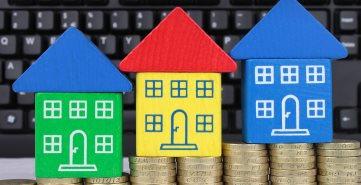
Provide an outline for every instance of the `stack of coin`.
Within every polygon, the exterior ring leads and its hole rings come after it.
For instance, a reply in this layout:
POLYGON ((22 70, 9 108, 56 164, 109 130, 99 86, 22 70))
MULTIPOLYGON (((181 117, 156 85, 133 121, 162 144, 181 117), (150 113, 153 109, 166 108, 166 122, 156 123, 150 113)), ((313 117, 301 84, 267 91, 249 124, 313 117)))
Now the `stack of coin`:
POLYGON ((224 172, 223 181, 227 184, 232 185, 236 184, 243 185, 268 185, 269 165, 269 159, 267 150, 266 145, 262 144, 231 143, 222 143, 223 152, 224 168, 224 172))
POLYGON ((82 185, 83 183, 81 178, 38 178, 36 179, 37 185, 82 185))
POLYGON ((329 185, 336 184, 358 184, 359 176, 360 162, 361 151, 360 146, 360 142, 352 140, 339 140, 335 139, 332 143, 327 143, 317 144, 317 151, 318 181, 321 185, 325 184, 329 185))
POLYGON ((6 180, 0 180, 0 185, 35 185, 36 183, 36 181, 27 179, 8 179, 6 180))
POLYGON ((127 181, 129 181, 129 175, 126 173, 122 173, 124 174, 120 177, 104 178, 86 178, 85 181, 85 185, 127 185, 131 184, 127 181))
POLYGON ((177 159, 177 170, 178 168, 177 176, 177 180, 179 185, 197 185, 210 184, 215 185, 222 184, 222 157, 181 157, 177 159))
POLYGON ((176 166, 175 159, 170 157, 130 157, 129 161, 130 163, 130 181, 132 185, 141 185, 139 184, 145 185, 150 184, 154 185, 158 184, 165 185, 171 185, 176 184, 176 166))
POLYGON ((285 185, 293 185, 295 184, 310 185, 318 184, 317 183, 316 175, 317 177, 316 161, 315 152, 312 144, 304 143, 297 143, 293 144, 269 144, 270 160, 270 168, 271 166, 270 175, 271 173, 270 179, 272 184, 285 185))

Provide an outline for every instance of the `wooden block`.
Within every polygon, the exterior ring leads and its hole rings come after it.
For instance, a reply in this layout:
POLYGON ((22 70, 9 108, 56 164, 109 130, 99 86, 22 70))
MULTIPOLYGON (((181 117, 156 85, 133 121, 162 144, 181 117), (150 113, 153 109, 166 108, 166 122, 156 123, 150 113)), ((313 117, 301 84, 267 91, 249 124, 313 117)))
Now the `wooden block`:
POLYGON ((127 56, 123 59, 119 66, 122 71, 133 72, 189 72, 193 73, 200 72, 231 72, 235 71, 237 67, 235 62, 195 23, 187 13, 180 8, 175 8, 154 30, 150 32, 136 48, 127 56))
POLYGON ((258 24, 232 49, 231 54, 233 58, 238 60, 245 59, 275 59, 279 58, 300 59, 306 58, 313 59, 336 59, 345 58, 347 55, 347 51, 339 41, 320 23, 296 0, 280 0, 258 24))
POLYGON ((332 115, 332 80, 331 61, 327 59, 254 59, 245 61, 244 86, 244 92, 242 96, 243 108, 244 112, 243 131, 244 140, 248 143, 316 143, 331 142, 333 136, 332 115))
POLYGON ((131 91, 132 87, 131 83, 117 69, 106 56, 101 53, 94 44, 79 31, 75 28, 71 27, 64 32, 53 45, 52 45, 37 59, 35 63, 26 70, 13 85, 13 90, 16 92, 126 92, 131 91))
POLYGON ((36 177, 41 178, 65 178, 108 177, 114 177, 121 176, 122 172, 122 95, 113 93, 36 93, 36 101, 35 105, 36 113, 36 128, 35 132, 36 136, 36 152, 35 156, 36 166, 36 177))
POLYGON ((136 77, 137 85, 136 100, 136 128, 137 132, 136 137, 136 152, 138 156, 170 156, 174 157, 189 156, 221 156, 221 75, 217 73, 138 73, 136 77))

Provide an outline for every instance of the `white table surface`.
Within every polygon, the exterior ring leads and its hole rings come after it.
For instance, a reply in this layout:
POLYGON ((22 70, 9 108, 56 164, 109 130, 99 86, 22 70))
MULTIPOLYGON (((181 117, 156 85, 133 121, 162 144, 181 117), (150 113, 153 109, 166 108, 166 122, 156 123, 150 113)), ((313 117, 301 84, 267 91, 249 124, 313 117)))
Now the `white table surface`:
MULTIPOLYGON (((34 158, 0 158, 0 180, 3 179, 35 179, 34 172, 34 158)), ((129 172, 128 158, 124 158, 124 172, 129 172)))

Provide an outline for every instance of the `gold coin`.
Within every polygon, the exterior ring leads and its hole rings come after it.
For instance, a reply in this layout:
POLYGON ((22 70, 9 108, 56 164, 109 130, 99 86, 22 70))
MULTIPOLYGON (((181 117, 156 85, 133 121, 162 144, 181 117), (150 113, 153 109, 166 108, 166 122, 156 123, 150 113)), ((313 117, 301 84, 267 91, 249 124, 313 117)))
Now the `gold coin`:
POLYGON ((224 163, 224 169, 227 170, 233 170, 248 171, 252 171, 254 172, 267 170, 269 169, 269 165, 267 164, 245 164, 247 165, 239 164, 232 164, 224 163))
POLYGON ((272 162, 278 163, 276 162, 285 163, 305 163, 314 162, 316 161, 316 157, 314 156, 298 157, 285 157, 271 156, 270 159, 271 163, 272 162))
POLYGON ((358 170, 342 170, 326 169, 319 169, 318 172, 319 175, 326 176, 335 176, 333 177, 340 176, 349 177, 349 176, 353 177, 354 176, 359 176, 358 170))
POLYGON ((131 163, 130 165, 130 169, 133 170, 152 170, 150 171, 159 170, 171 170, 176 168, 175 164, 173 163, 157 164, 138 163, 131 163))
POLYGON ((266 150, 261 150, 247 151, 239 150, 241 151, 231 150, 223 150, 223 155, 226 156, 235 156, 252 157, 257 157, 266 156, 264 157, 268 156, 268 151, 266 150))
POLYGON ((194 164, 192 163, 207 164, 211 164, 220 163, 222 162, 222 158, 220 157, 181 157, 176 159, 177 163, 190 163, 194 164))
POLYGON ((317 175, 317 171, 316 169, 300 170, 285 170, 275 169, 271 169, 271 175, 276 176, 313 176, 317 175))
POLYGON ((217 163, 219 164, 184 164, 178 165, 178 169, 189 170, 221 170, 222 168, 222 163, 217 163))
POLYGON ((247 163, 255 164, 259 164, 268 163, 269 160, 268 157, 250 157, 236 156, 226 156, 223 158, 224 162, 236 164, 249 164, 247 163))
POLYGON ((312 169, 316 167, 316 166, 315 162, 303 163, 275 163, 271 162, 270 165, 271 169, 276 169, 293 170, 308 169, 312 169))
POLYGON ((317 178, 319 182, 330 183, 342 183, 357 182, 358 178, 357 176, 355 177, 345 177, 339 176, 335 177, 331 176, 320 176, 320 174, 317 178))
POLYGON ((173 163, 175 162, 175 158, 171 157, 144 157, 133 156, 129 157, 129 162, 132 163, 153 163, 157 164, 162 163, 173 163))
POLYGON ((222 170, 201 170, 203 171, 199 170, 186 170, 180 169, 177 171, 177 175, 181 176, 185 176, 189 177, 194 176, 202 176, 200 177, 207 176, 220 176, 224 173, 223 172, 222 170))
POLYGON ((266 150, 266 145, 264 144, 251 144, 240 142, 238 143, 222 143, 222 149, 231 150, 248 150, 246 151, 253 150, 266 150))
POLYGON ((0 185, 35 185, 36 183, 36 181, 28 179, 8 179, 6 180, 0 180, 0 185))
POLYGON ((136 177, 130 176, 130 181, 132 184, 135 183, 163 183, 161 184, 165 183, 174 182, 176 181, 176 177, 175 176, 167 177, 136 177))
POLYGON ((317 161, 321 163, 361 163, 361 158, 359 157, 331 157, 317 156, 317 161))
POLYGON ((164 171, 164 170, 159 171, 159 170, 150 171, 146 170, 147 171, 137 170, 132 170, 130 171, 132 176, 148 176, 148 177, 150 176, 154 177, 163 176, 174 176, 176 175, 176 171, 174 170, 168 170, 164 171))
POLYGON ((317 167, 320 169, 326 169, 343 170, 358 170, 359 166, 358 164, 348 164, 338 163, 340 164, 332 163, 317 163, 317 167))
POLYGON ((268 180, 268 176, 256 176, 240 177, 224 176, 223 177, 224 182, 267 182, 268 180))
POLYGON ((349 150, 356 149, 360 148, 360 142, 355 140, 349 140, 339 139, 335 139, 330 143, 325 143, 317 144, 317 148, 320 149, 327 149, 344 150, 349 150))
POLYGON ((263 175, 267 176, 269 173, 269 169, 257 171, 256 173, 253 171, 246 171, 236 170, 232 170, 226 169, 228 170, 224 170, 224 174, 228 176, 251 176, 256 174, 261 176, 263 175))
POLYGON ((122 174, 124 175, 120 177, 104 178, 86 178, 85 181, 87 183, 95 184, 96 183, 102 184, 103 183, 110 183, 108 184, 119 183, 128 182, 129 180, 129 174, 125 173, 122 174))
POLYGON ((42 185, 50 184, 48 185, 53 184, 73 184, 77 183, 82 182, 82 179, 78 178, 37 178, 36 180, 37 184, 44 184, 42 185))
POLYGON ((303 177, 301 176, 297 177, 293 176, 289 177, 285 177, 273 176, 271 174, 270 178, 272 183, 282 183, 297 184, 308 183, 312 183, 316 181, 316 176, 311 176, 303 177))
POLYGON ((321 150, 317 150, 317 154, 321 156, 332 157, 351 157, 360 156, 361 154, 361 149, 351 150, 325 150, 319 149, 321 150))
POLYGON ((191 177, 181 176, 177 176, 177 179, 178 183, 206 183, 221 182, 222 180, 222 176, 210 176, 206 177, 208 176, 202 177, 191 177))
POLYGON ((296 157, 304 156, 311 156, 315 154, 314 150, 296 150, 286 149, 284 150, 270 150, 270 155, 275 156, 277 156, 291 157, 298 156, 296 157))
POLYGON ((291 143, 289 144, 283 143, 281 144, 270 144, 269 147, 271 150, 276 149, 280 150, 287 149, 291 149, 304 150, 311 149, 313 148, 313 144, 307 143, 291 143))

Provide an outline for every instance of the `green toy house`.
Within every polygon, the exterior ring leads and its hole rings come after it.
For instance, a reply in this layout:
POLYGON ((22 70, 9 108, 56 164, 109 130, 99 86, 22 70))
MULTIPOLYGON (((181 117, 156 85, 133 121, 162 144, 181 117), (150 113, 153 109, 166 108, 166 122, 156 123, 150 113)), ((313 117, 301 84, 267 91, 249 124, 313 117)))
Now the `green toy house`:
POLYGON ((116 92, 124 92, 131 91, 132 87, 130 83, 96 47, 76 28, 70 28, 12 85, 15 92, 35 92, 35 116, 36 124, 35 128, 36 148, 36 177, 47 178, 84 177, 114 177, 121 176, 122 170, 122 94, 116 92))

